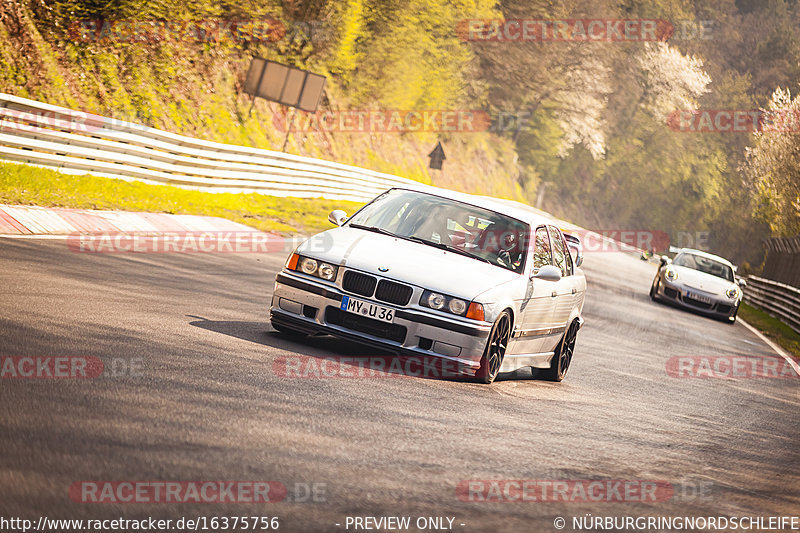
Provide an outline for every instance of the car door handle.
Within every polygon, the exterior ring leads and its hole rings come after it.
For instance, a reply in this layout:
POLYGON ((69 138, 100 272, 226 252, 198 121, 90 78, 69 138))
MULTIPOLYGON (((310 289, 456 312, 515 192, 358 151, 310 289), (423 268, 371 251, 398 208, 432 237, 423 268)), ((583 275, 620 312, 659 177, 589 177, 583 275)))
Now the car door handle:
POLYGON ((551 297, 555 297, 557 296, 557 292, 555 291, 554 290, 551 294, 551 297))
POLYGON ((574 287, 571 292, 572 292, 573 295, 576 294, 577 291, 574 287))

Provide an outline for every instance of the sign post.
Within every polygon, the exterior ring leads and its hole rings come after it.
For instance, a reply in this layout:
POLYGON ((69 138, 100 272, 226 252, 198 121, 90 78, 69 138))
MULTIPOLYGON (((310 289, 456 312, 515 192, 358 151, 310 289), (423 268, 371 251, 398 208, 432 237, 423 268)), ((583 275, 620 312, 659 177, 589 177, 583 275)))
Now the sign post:
POLYGON ((317 110, 326 82, 326 77, 321 75, 258 57, 253 57, 245 80, 244 89, 245 93, 252 96, 251 113, 257 97, 292 108, 292 116, 288 123, 282 151, 285 151, 296 113, 296 109, 313 113, 317 110))

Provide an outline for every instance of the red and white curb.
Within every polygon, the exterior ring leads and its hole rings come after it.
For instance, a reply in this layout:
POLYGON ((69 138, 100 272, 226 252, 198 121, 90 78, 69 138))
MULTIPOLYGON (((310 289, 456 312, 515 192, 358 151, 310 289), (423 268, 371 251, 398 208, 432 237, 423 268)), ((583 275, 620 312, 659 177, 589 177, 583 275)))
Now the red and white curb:
POLYGON ((154 234, 168 232, 255 232, 253 228, 225 219, 210 216, 182 215, 159 213, 103 211, 32 206, 4 205, 0 204, 0 236, 65 236, 83 233, 89 234, 131 232, 145 232, 154 234))

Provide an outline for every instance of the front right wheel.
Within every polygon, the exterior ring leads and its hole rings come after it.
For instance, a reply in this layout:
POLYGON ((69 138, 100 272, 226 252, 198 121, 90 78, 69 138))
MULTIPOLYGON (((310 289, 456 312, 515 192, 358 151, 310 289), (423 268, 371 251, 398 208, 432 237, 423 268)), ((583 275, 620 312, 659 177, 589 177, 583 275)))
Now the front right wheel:
POLYGON ((738 311, 740 306, 740 303, 736 308, 732 316, 728 318, 727 323, 732 325, 735 324, 737 315, 738 315, 738 311))
POLYGON ((480 382, 487 384, 493 383, 498 374, 507 348, 511 333, 511 318, 509 312, 505 310, 497 319, 490 333, 485 350, 481 361, 481 365, 476 376, 480 382))
POLYGON ((657 301, 658 296, 657 295, 659 289, 660 283, 660 279, 657 275, 656 278, 651 286, 649 294, 651 300, 653 301, 657 301))

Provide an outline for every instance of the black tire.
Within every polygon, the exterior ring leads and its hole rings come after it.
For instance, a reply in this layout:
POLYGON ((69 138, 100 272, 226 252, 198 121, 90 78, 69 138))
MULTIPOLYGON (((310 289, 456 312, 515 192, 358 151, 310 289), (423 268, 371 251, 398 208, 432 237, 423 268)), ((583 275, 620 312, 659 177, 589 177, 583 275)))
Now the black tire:
POLYGON ((541 371, 541 377, 548 381, 561 382, 564 378, 570 366, 573 355, 577 337, 578 327, 577 322, 573 321, 569 326, 561 340, 557 346, 549 368, 541 371))
POLYGON ((657 275, 652 285, 651 286, 649 294, 651 300, 656 302, 658 298, 657 293, 658 289, 660 285, 660 279, 657 275))
POLYGON ((730 318, 726 320, 727 323, 731 325, 735 324, 737 315, 738 315, 739 306, 738 304, 734 312, 734 313, 731 318, 733 319, 731 320, 730 318))
POLYGON ((495 322, 489 335, 484 353, 481 361, 481 365, 476 375, 478 381, 488 385, 493 382, 499 372, 511 333, 511 317, 508 311, 503 311, 495 322))
POLYGON ((307 337, 307 333, 300 331, 288 328, 286 326, 277 324, 273 321, 271 321, 272 327, 281 335, 287 338, 292 339, 301 339, 307 337))

